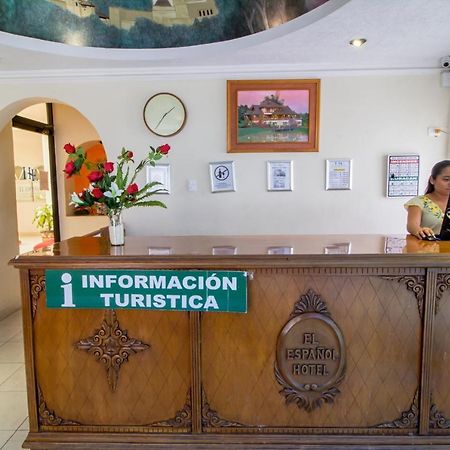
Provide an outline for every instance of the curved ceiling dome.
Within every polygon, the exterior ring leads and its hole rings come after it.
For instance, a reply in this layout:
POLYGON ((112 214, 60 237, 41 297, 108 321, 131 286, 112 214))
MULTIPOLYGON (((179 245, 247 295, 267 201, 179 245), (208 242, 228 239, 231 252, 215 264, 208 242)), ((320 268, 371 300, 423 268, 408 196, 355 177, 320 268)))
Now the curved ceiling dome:
POLYGON ((155 49, 185 47, 232 40, 271 29, 297 18, 328 2, 329 0, 151 0, 32 0, 11 0, 0 2, 0 30, 8 33, 77 46, 90 47, 130 49, 155 49))
MULTIPOLYGON (((150 79, 214 77, 249 78, 297 77, 314 78, 332 72, 339 75, 348 71, 362 73, 404 71, 440 71, 440 58, 449 54, 450 30, 448 19, 450 12, 450 0, 399 0, 386 6, 386 0, 329 0, 323 3, 306 3, 310 0, 213 0, 219 13, 194 22, 201 28, 214 21, 230 28, 243 27, 246 20, 244 11, 226 20, 220 17, 220 1, 236 5, 251 4, 253 9, 247 19, 252 20, 253 32, 262 27, 262 11, 269 11, 268 6, 280 3, 287 7, 292 3, 303 4, 312 10, 277 27, 274 18, 267 21, 272 28, 230 40, 187 46, 188 38, 182 41, 182 47, 140 48, 112 48, 72 45, 14 34, 12 30, 21 14, 26 13, 29 20, 38 15, 39 7, 51 0, 0 0, 0 31, 0 49, 0 80, 35 79, 50 80, 61 78, 77 81, 82 78, 101 79, 123 77, 150 79), (354 37, 367 38, 367 45, 357 49, 348 44, 354 37), (25 12, 23 3, 30 9, 25 12)), ((86 43, 80 30, 71 28, 70 22, 56 22, 47 16, 44 29, 54 29, 69 42, 86 43)), ((146 1, 152 1, 152 11, 179 5, 181 0, 139 0, 143 6, 146 1)), ((100 1, 107 3, 111 18, 115 10, 124 10, 116 2, 125 0, 88 0, 100 5, 100 1)), ((194 27, 187 25, 156 25, 166 33, 194 27)), ((84 23, 98 24, 102 19, 97 14, 78 19, 84 23)), ((94 27, 94 33, 102 39, 101 30, 115 28, 102 22, 102 27, 94 27)), ((52 3, 52 10, 63 11, 62 7, 52 3)), ((149 19, 136 19, 135 23, 147 23, 149 19)), ((70 0, 79 5, 87 0, 70 0)), ((27 35, 31 35, 31 30, 24 26, 27 35)), ((222 29, 219 34, 223 39, 224 33, 222 29)))

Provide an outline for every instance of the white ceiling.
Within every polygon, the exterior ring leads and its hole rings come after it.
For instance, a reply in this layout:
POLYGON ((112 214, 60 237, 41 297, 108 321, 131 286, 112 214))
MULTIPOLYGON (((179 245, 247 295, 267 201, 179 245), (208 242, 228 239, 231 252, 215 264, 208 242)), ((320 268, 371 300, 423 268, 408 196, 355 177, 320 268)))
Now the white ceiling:
POLYGON ((27 38, 0 32, 0 79, 29 78, 64 78, 135 76, 152 77, 208 76, 268 76, 272 73, 299 74, 314 75, 328 73, 361 73, 377 71, 440 71, 440 58, 450 54, 450 0, 330 0, 329 2, 305 15, 274 29, 232 41, 192 47, 168 49, 145 49, 141 50, 85 48, 27 38), (369 42, 358 50, 347 43, 355 37, 364 37, 369 42))

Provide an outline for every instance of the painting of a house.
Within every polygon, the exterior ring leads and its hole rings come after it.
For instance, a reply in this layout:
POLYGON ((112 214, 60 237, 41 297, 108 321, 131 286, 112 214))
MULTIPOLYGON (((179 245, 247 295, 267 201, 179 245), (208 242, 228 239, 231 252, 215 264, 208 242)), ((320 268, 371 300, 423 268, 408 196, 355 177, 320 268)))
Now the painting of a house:
POLYGON ((271 91, 239 91, 238 96, 238 143, 292 142, 304 142, 308 140, 309 91, 305 90, 271 91))

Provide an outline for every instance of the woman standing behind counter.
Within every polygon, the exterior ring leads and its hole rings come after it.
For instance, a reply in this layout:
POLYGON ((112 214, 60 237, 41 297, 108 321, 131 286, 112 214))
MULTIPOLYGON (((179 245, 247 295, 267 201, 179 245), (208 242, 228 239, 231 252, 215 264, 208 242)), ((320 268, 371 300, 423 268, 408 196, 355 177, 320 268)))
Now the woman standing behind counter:
POLYGON ((440 232, 445 211, 450 193, 450 160, 443 160, 433 166, 426 190, 424 195, 418 196, 411 199, 404 205, 408 212, 407 223, 407 231, 411 234, 421 239, 426 239, 428 235, 432 237, 440 232))

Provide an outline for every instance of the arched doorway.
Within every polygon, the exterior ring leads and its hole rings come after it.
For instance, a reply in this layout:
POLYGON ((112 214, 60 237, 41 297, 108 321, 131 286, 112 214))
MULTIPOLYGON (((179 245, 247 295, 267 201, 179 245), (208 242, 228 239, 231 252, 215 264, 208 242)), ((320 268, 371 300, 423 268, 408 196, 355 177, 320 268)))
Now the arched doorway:
MULTIPOLYGON (((20 119, 22 111, 40 104, 46 111, 46 103, 52 103, 53 114, 54 142, 53 155, 48 154, 48 158, 53 157, 56 175, 55 190, 52 201, 58 209, 59 217, 59 226, 61 239, 66 239, 72 236, 85 234, 107 225, 107 217, 72 217, 67 214, 67 207, 64 189, 65 178, 62 171, 66 160, 66 155, 63 149, 65 143, 72 142, 78 145, 88 141, 99 141, 100 137, 91 121, 76 109, 68 105, 56 102, 52 99, 42 98, 32 98, 21 100, 9 105, 0 111, 0 150, 2 157, 2 163, 0 167, 0 190, 7 195, 2 196, 2 207, 0 211, 0 282, 2 286, 2 293, 0 297, 0 319, 9 315, 20 308, 19 283, 19 272, 8 266, 8 261, 13 258, 19 253, 19 234, 16 195, 16 178, 20 179, 24 168, 29 164, 14 164, 14 147, 13 130, 23 131, 18 125, 25 127, 41 122, 39 126, 44 128, 49 125, 46 118, 32 117, 28 114, 27 120, 20 119), (15 165, 21 166, 16 176, 15 165)), ((28 214, 28 226, 32 226, 32 214, 28 214)), ((29 133, 38 136, 40 141, 45 133, 29 133)), ((33 170, 24 169, 26 173, 33 174, 33 170)), ((35 164, 28 165, 33 169, 35 164)), ((46 189, 35 189, 41 191, 46 189)))
POLYGON ((55 149, 53 117, 53 108, 51 103, 40 103, 27 108, 19 112, 12 120, 12 126, 16 199, 16 205, 20 253, 48 245, 60 240, 59 215, 57 196, 55 149))

